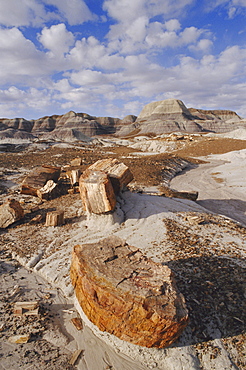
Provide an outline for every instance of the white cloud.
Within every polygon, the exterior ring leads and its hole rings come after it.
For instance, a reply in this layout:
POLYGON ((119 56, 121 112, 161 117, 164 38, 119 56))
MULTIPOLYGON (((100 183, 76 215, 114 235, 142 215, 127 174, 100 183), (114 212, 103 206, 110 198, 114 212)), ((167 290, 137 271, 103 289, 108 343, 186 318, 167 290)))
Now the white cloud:
POLYGON ((30 88, 26 90, 16 88, 15 86, 11 86, 11 87, 5 90, 0 90, 0 117, 7 116, 19 116, 19 117, 23 116, 29 119, 34 118, 30 115, 28 118, 24 113, 28 110, 35 112, 35 117, 37 114, 37 112, 42 112, 43 110, 47 110, 53 106, 54 106, 54 102, 52 99, 52 94, 49 90, 45 89, 40 90, 35 88, 30 88))
POLYGON ((210 0, 207 5, 207 9, 208 11, 212 11, 218 7, 222 6, 226 8, 228 13, 228 16, 230 19, 235 17, 238 13, 240 13, 242 9, 246 7, 246 0, 218 0, 214 1, 210 0))
POLYGON ((71 76, 71 82, 76 85, 80 85, 82 86, 84 85, 89 86, 102 85, 109 82, 106 74, 103 73, 99 71, 86 70, 86 69, 76 73, 72 73, 71 76))
POLYGON ((5 1, 0 1, 0 24, 9 27, 16 26, 14 27, 33 25, 38 25, 42 23, 47 15, 43 5, 38 2, 39 1, 33 0, 9 0, 5 1))
POLYGON ((67 58, 73 68, 77 69, 86 68, 93 68, 97 64, 99 59, 107 55, 107 51, 104 45, 99 42, 94 36, 91 36, 87 38, 83 38, 80 40, 76 41, 75 46, 71 50, 67 58))
POLYGON ((164 15, 168 17, 184 12, 185 7, 194 3, 194 0, 178 0, 174 1, 166 0, 156 0, 152 1, 146 0, 105 0, 103 6, 104 10, 108 12, 109 16, 122 23, 126 23, 131 24, 132 20, 136 18, 136 14, 138 17, 145 16, 151 18, 157 15, 164 15))
POLYGON ((204 53, 209 53, 213 45, 213 42, 211 40, 207 39, 201 39, 201 41, 200 39, 196 45, 191 45, 189 48, 194 51, 200 51, 204 53))
POLYGON ((50 28, 44 27, 39 36, 39 40, 45 48, 49 50, 55 55, 61 55, 68 52, 70 48, 74 43, 74 36, 71 32, 67 31, 66 27, 64 23, 59 24, 51 26, 50 28))
POLYGON ((37 50, 34 44, 30 40, 26 39, 20 31, 16 28, 9 29, 0 29, 0 52, 1 56, 0 61, 0 82, 2 83, 9 82, 7 83, 16 82, 20 79, 27 79, 30 81, 31 78, 36 75, 43 76, 48 70, 50 71, 48 64, 43 53, 37 50))
POLYGON ((83 0, 45 0, 41 1, 37 0, 0 0, 0 24, 9 27, 31 26, 38 27, 52 20, 65 21, 72 25, 80 24, 90 20, 94 20, 98 17, 91 12, 86 4, 83 0), (54 5, 57 11, 50 11, 47 6, 54 5))
POLYGON ((44 1, 47 5, 51 5, 55 6, 58 10, 60 15, 61 15, 62 19, 67 20, 70 25, 82 24, 84 22, 98 18, 96 16, 92 14, 85 2, 82 0, 44 0, 44 1))
POLYGON ((174 31, 178 31, 181 27, 181 26, 180 22, 176 19, 170 19, 169 21, 165 22, 165 28, 168 29, 166 30, 171 32, 174 31))

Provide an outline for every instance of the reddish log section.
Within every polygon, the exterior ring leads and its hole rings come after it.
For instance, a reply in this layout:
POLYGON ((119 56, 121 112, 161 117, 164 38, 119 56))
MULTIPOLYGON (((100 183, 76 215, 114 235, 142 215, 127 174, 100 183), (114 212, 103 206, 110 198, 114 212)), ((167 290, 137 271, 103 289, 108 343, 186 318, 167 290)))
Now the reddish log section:
POLYGON ((174 342, 179 336, 187 324, 188 320, 188 314, 183 295, 177 291, 171 270, 166 266, 154 262, 143 255, 139 249, 128 245, 118 237, 111 236, 95 244, 78 245, 74 247, 71 268, 71 278, 75 291, 76 296, 84 312, 92 323, 96 325, 100 330, 109 332, 121 339, 141 346, 163 348, 174 342))

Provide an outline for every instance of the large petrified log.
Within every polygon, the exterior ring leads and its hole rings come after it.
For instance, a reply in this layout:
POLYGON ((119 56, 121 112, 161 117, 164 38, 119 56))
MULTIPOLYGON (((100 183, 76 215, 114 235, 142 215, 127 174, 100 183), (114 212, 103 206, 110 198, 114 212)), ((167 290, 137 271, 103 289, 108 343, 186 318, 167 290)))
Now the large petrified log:
POLYGON ((99 160, 90 166, 89 168, 94 170, 106 172, 104 173, 108 174, 115 192, 117 194, 130 182, 133 180, 133 176, 131 172, 127 166, 123 163, 114 158, 108 158, 106 159, 99 160))
POLYGON ((24 217, 24 211, 19 202, 13 199, 8 199, 5 203, 0 206, 0 228, 6 228, 10 225, 24 217))
POLYGON ((128 167, 116 159, 109 158, 97 161, 86 170, 81 176, 79 180, 79 188, 84 210, 85 210, 91 213, 101 214, 114 210, 116 203, 116 195, 134 178, 128 167))
POLYGON ((21 193, 23 194, 27 194, 35 196, 38 196, 38 190, 42 189, 49 180, 53 180, 56 184, 60 176, 60 167, 48 166, 41 166, 37 168, 36 168, 23 180, 21 188, 21 193))
POLYGON ((141 346, 162 348, 169 345, 175 341, 187 324, 188 314, 182 294, 177 291, 171 270, 166 266, 154 262, 143 255, 139 249, 128 245, 118 237, 111 236, 95 244, 78 245, 74 247, 71 268, 71 278, 75 291, 76 296, 85 314, 100 330, 109 332, 122 339, 141 346))
POLYGON ((108 212, 114 210, 116 203, 116 196, 113 189, 112 184, 108 176, 105 172, 93 170, 89 168, 81 175, 79 182, 79 188, 81 196, 83 206, 84 210, 91 213, 100 214, 108 212))

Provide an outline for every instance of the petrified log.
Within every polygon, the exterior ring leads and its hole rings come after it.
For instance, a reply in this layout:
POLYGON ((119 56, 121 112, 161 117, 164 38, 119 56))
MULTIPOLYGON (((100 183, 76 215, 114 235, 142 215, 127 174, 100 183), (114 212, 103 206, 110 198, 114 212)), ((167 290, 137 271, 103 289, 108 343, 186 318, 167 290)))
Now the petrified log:
POLYGON ((178 191, 162 185, 160 188, 160 194, 167 197, 171 197, 183 199, 188 199, 194 201, 196 201, 198 197, 198 192, 194 191, 187 192, 185 191, 178 191))
POLYGON ((64 220, 64 211, 51 211, 53 212, 48 212, 46 216, 46 221, 45 226, 58 226, 63 224, 64 220))
POLYGON ((105 172, 93 170, 89 168, 81 175, 79 182, 79 188, 83 205, 84 210, 91 213, 100 214, 108 212, 114 210, 116 203, 116 197, 110 180, 108 176, 105 172))
POLYGON ((44 185, 48 182, 46 181, 52 180, 55 182, 57 182, 60 176, 60 167, 46 166, 42 166, 37 168, 36 168, 23 180, 21 188, 21 193, 23 194, 27 194, 35 196, 37 196, 37 190, 39 190, 44 187, 44 185))
POLYGON ((69 179, 72 186, 78 185, 80 176, 81 175, 81 171, 79 169, 75 170, 67 171, 66 174, 67 178, 69 179))
POLYGON ((47 200, 50 199, 55 198, 57 195, 58 194, 57 183, 56 183, 52 180, 48 180, 44 186, 42 188, 38 189, 37 190, 37 196, 41 199, 47 200))
POLYGON ((123 163, 113 158, 107 158, 109 159, 105 159, 99 160, 90 166, 89 168, 94 170, 101 171, 105 172, 109 177, 112 183, 115 193, 118 194, 127 184, 133 180, 133 176, 131 172, 127 166, 123 163))
POLYGON ((175 341, 187 324, 188 314, 183 295, 177 291, 171 270, 166 266, 154 262, 146 257, 136 248, 128 245, 118 237, 111 236, 95 244, 78 245, 74 247, 71 268, 71 278, 75 291, 76 296, 85 314, 100 330, 109 332, 122 339, 141 346, 162 348, 169 345, 175 341))
POLYGON ((24 217, 24 211, 19 202, 13 199, 8 199, 5 203, 0 206, 0 228, 6 228, 10 225, 24 217))

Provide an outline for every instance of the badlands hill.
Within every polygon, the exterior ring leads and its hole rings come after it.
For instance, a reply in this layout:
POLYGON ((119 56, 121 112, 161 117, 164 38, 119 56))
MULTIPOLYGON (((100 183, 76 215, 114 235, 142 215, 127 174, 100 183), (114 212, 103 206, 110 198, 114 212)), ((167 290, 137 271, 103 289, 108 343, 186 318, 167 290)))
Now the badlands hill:
POLYGON ((86 113, 76 113, 71 111, 63 115, 57 115, 47 116, 34 120, 27 120, 23 118, 8 119, 4 118, 0 119, 0 139, 11 139, 32 140, 36 138, 44 140, 66 141, 70 142, 75 141, 80 141, 89 142, 91 137, 99 135, 109 135, 113 134, 120 137, 136 134, 160 134, 178 131, 191 133, 198 132, 211 132, 218 133, 231 131, 242 127, 246 127, 246 121, 240 118, 235 112, 227 110, 205 110, 192 108, 188 109, 182 101, 174 99, 162 100, 164 101, 154 102, 146 105, 137 117, 133 115, 129 115, 122 119, 110 117, 98 117, 92 116, 86 113))

